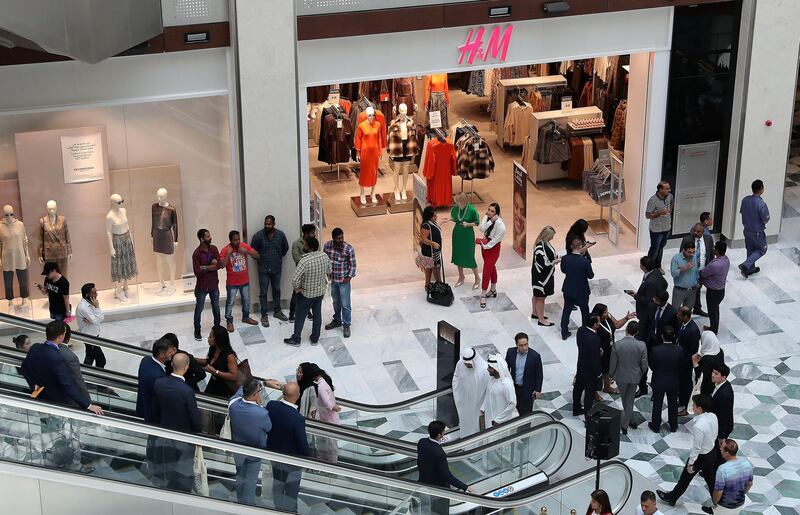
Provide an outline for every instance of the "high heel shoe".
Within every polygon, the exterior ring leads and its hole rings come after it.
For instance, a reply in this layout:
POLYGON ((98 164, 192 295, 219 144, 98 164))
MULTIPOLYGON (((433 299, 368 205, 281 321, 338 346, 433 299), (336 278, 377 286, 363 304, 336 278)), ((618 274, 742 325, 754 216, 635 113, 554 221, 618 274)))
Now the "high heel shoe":
POLYGON ((463 285, 464 281, 463 279, 459 279, 454 285, 454 287, 458 287, 462 285, 463 285))
POLYGON ((486 306, 486 298, 485 296, 481 296, 480 305, 481 308, 485 308, 486 306))
POLYGON ((547 322, 543 323, 542 321, 539 321, 538 324, 540 326, 550 327, 554 325, 554 323, 552 322, 547 322))
POLYGON ((491 290, 493 291, 489 291, 486 296, 488 298, 496 298, 497 296, 497 291, 495 290, 491 290))
POLYGON ((476 290, 481 287, 481 282, 482 281, 478 280, 473 284, 472 290, 476 290))

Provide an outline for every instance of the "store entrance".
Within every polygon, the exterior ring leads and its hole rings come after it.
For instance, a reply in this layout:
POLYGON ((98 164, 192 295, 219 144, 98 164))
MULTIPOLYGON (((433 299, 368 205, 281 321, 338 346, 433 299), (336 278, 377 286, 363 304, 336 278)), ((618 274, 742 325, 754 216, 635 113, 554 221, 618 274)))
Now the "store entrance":
POLYGON ((790 234, 795 238, 800 234, 800 70, 799 70, 794 108, 792 120, 792 126, 787 166, 784 193, 783 224, 781 233, 790 234))
MULTIPOLYGON (((454 196, 464 191, 482 217, 492 202, 500 203, 507 230, 498 264, 498 270, 530 266, 534 242, 541 229, 549 224, 557 231, 552 244, 563 255, 566 235, 573 222, 582 218, 592 225, 585 238, 598 243, 590 250, 594 257, 635 251, 642 178, 643 142, 649 68, 649 53, 446 74, 422 77, 392 78, 349 84, 332 84, 307 89, 310 194, 322 199, 325 228, 320 239, 326 241, 334 227, 341 227, 358 254, 359 289, 423 280, 414 260, 414 214, 403 207, 402 191, 411 199, 414 193, 414 177, 428 188, 426 202, 436 207, 442 232, 447 281, 456 282, 457 268, 450 264, 452 224, 440 222, 451 217, 454 196), (388 131, 396 117, 399 104, 403 102, 419 136, 406 188, 402 188, 404 165, 390 158, 384 144, 374 185, 377 203, 373 205, 371 183, 362 179, 362 164, 348 148, 359 146, 359 117, 353 112, 371 104, 378 120, 385 118, 388 131), (442 154, 429 152, 442 138, 431 124, 430 111, 438 111, 449 143, 456 142, 451 164, 441 165, 442 154), (465 173, 460 161, 474 154, 483 141, 490 151, 494 163, 488 171, 481 162, 465 173), (537 141, 540 136, 550 138, 548 127, 564 132, 566 155, 537 141), (514 188, 515 161, 527 171, 526 189, 514 188), (466 151, 458 152, 458 141, 464 133, 473 138, 472 131, 478 131, 466 151), (515 246, 526 248, 526 260, 511 248, 515 246), (616 213, 609 229, 609 202, 616 213), (334 137, 348 141, 339 149, 334 137), (410 84, 413 90, 397 91, 398 87, 410 84), (523 191, 527 209, 521 209, 523 191)), ((465 289, 473 283, 468 271, 465 289)))

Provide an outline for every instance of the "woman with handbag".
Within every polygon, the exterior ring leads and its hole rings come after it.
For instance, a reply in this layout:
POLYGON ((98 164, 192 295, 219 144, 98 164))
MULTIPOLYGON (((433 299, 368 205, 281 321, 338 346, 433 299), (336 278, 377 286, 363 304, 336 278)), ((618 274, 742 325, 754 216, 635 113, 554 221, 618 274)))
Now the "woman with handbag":
POLYGON ((437 223, 437 214, 433 206, 428 206, 423 210, 422 222, 420 229, 420 253, 418 256, 418 266, 423 269, 425 276, 425 290, 428 291, 431 281, 431 277, 436 282, 440 281, 439 273, 439 269, 441 258, 441 247, 442 241, 441 230, 437 223))
POLYGON ((206 394, 228 399, 238 389, 239 373, 239 367, 236 354, 231 346, 228 332, 224 327, 217 325, 212 328, 208 338, 209 349, 206 359, 197 359, 197 361, 211 376, 205 390, 206 394))
POLYGON ((476 239, 476 243, 480 245, 484 264, 483 263, 482 282, 481 284, 482 290, 480 301, 480 307, 485 309, 487 297, 497 298, 497 292, 496 287, 498 279, 496 264, 500 255, 501 243, 506 231, 505 225, 500 215, 500 207, 498 203, 491 203, 488 208, 479 226, 479 231, 483 232, 483 238, 476 239))

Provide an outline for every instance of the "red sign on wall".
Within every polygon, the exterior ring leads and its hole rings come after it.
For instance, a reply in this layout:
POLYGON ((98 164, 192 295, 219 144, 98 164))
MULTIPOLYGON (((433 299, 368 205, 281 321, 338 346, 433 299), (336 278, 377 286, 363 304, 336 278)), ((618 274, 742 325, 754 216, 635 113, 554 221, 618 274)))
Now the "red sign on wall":
POLYGON ((477 60, 485 62, 490 58, 503 62, 506 60, 508 49, 513 31, 513 24, 509 24, 504 27, 496 26, 493 27, 487 44, 484 44, 485 27, 473 28, 470 29, 464 44, 458 47, 460 54, 458 64, 463 64, 466 59, 466 64, 473 64, 477 60))

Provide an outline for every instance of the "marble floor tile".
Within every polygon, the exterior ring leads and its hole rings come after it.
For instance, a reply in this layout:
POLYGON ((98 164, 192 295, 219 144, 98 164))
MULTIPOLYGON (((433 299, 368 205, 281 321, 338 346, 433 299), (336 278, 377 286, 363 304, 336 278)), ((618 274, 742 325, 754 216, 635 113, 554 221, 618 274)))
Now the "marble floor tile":
POLYGON ((790 247, 788 248, 781 248, 780 250, 782 254, 783 254, 796 265, 800 265, 800 250, 796 247, 790 247))
POLYGON ((743 306, 745 307, 733 308, 732 310, 740 319, 758 335, 760 336, 782 332, 782 330, 766 315, 756 306, 743 306))
POLYGON ((460 300, 470 313, 478 313, 488 311, 497 313, 502 312, 516 310, 518 309, 514 303, 510 299, 506 293, 502 292, 498 292, 498 296, 495 298, 486 298, 486 308, 480 308, 480 294, 471 296, 461 297, 460 300))
POLYGON ((757 277, 750 279, 750 283, 755 285, 759 289, 773 302, 777 304, 789 303, 794 302, 794 299, 771 280, 767 277, 763 276, 761 277, 757 277))
POLYGON ((602 297, 610 295, 623 293, 622 290, 608 279, 604 278, 589 280, 589 283, 592 297, 602 297))
POLYGON ((266 342, 264 335, 261 330, 258 326, 246 326, 238 328, 238 332, 240 337, 242 341, 245 345, 250 345, 262 343, 266 342))
POLYGON ((370 316, 379 326, 383 327, 401 324, 405 324, 405 320, 398 310, 394 307, 389 309, 378 309, 372 310, 370 316))
POLYGON ((800 212, 793 207, 784 201, 783 205, 783 209, 782 218, 793 218, 800 217, 800 212))
POLYGON ((319 340, 319 344, 324 350, 330 360, 331 364, 335 367, 341 367, 355 365, 355 363, 342 338, 338 336, 332 336, 330 337, 321 337, 319 340))
POLYGON ((390 376, 401 393, 414 392, 419 391, 419 388, 412 378, 403 362, 398 360, 384 362, 383 364, 390 376))
POLYGON ((412 331, 416 339, 431 359, 436 358, 437 354, 437 336, 429 328, 425 328, 423 329, 416 329, 412 331))

